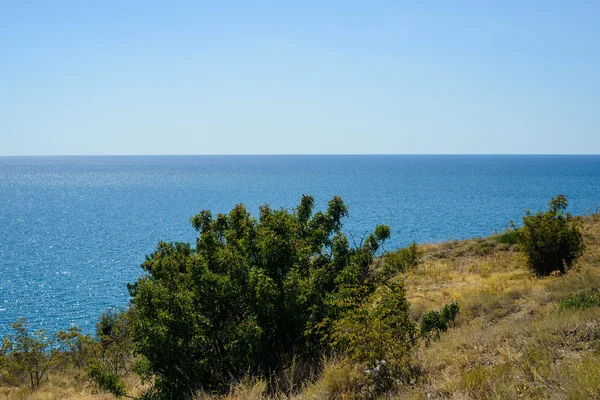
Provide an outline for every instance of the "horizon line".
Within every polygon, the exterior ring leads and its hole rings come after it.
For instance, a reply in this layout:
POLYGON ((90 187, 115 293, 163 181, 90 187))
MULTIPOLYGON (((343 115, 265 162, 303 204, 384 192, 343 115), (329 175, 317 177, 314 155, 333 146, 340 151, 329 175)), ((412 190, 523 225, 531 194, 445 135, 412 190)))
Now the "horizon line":
POLYGON ((14 154, 0 155, 0 158, 37 157, 133 157, 186 157, 205 156, 209 157, 214 156, 218 157, 235 156, 598 156, 600 153, 209 153, 187 154, 161 154, 148 154, 14 154))

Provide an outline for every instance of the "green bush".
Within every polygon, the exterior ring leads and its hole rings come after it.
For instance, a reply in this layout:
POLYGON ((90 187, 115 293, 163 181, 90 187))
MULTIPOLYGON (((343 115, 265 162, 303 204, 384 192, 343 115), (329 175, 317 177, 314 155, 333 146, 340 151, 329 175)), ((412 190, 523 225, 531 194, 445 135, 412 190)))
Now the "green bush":
POLYGON ((134 368, 133 345, 129 332, 129 312, 109 309, 102 314, 96 326, 96 340, 88 344, 86 351, 86 373, 100 388, 111 393, 116 397, 125 396, 125 386, 121 379, 130 374, 134 368))
POLYGON ((445 305, 442 310, 442 317, 444 321, 448 324, 452 322, 454 328, 455 324, 455 320, 460 311, 460 307, 458 303, 459 302, 454 301, 450 303, 445 305))
POLYGON ((512 245, 519 244, 520 240, 520 236, 521 234, 520 229, 514 221, 510 220, 507 225, 504 232, 495 236, 497 242, 500 243, 512 245))
POLYGON ((389 227, 381 224, 355 248, 351 247, 347 238, 341 231, 343 218, 347 216, 347 207, 338 196, 329 201, 327 211, 313 214, 314 200, 309 196, 303 196, 297 209, 290 211, 262 206, 258 219, 250 216, 243 205, 237 205, 227 215, 219 214, 215 217, 207 210, 192 218, 192 224, 199 234, 195 248, 186 243, 159 243, 157 250, 147 257, 142 267, 148 274, 129 287, 132 298, 131 333, 136 351, 144 357, 140 373, 154 377, 154 393, 160 399, 188 399, 199 389, 223 391, 227 389, 227 383, 246 375, 269 375, 286 368, 285 361, 298 356, 306 360, 317 360, 329 347, 334 323, 357 307, 373 294, 378 286, 389 278, 374 263, 378 250, 391 233, 389 227))
POLYGON ((131 372, 132 356, 133 347, 129 333, 128 318, 128 313, 125 311, 117 311, 110 309, 101 315, 99 322, 96 325, 96 331, 98 351, 98 361, 102 362, 108 370, 112 371, 116 376, 126 376, 131 372))
POLYGON ((346 353, 354 361, 367 363, 366 372, 373 382, 377 392, 389 390, 398 378, 402 377, 408 369, 410 360, 409 351, 415 335, 415 327, 409 318, 409 305, 403 285, 397 281, 390 284, 383 285, 363 302, 335 322, 333 328, 333 341, 336 347, 346 353))
POLYGON ((569 213, 565 211, 568 205, 568 201, 564 195, 560 195, 550 201, 548 212, 540 212, 534 215, 527 213, 523 218, 523 226, 520 230, 520 245, 527 257, 528 265, 535 274, 539 276, 548 275, 555 271, 565 272, 583 252, 584 246, 582 232, 582 218, 574 217, 569 213))
POLYGON ((595 306, 600 306, 600 291, 594 290, 591 294, 584 294, 572 295, 567 298, 560 303, 561 309, 569 309, 573 308, 580 309, 587 308, 595 306))
POLYGON ((112 371, 101 364, 95 364, 90 367, 88 371, 88 376, 96 382, 100 388, 109 392, 118 398, 125 396, 127 396, 126 393, 125 386, 121 379, 112 371))
POLYGON ((404 272, 419 265, 422 257, 422 253, 419 249, 417 243, 413 242, 412 244, 393 253, 389 253, 385 255, 385 260, 384 269, 389 276, 393 276, 399 272, 404 272))
POLYGON ((501 234, 499 234, 496 238, 496 239, 498 243, 510 244, 518 244, 520 241, 520 231, 517 229, 510 229, 501 234))
POLYGON ((451 321, 454 327, 456 317, 460 311, 460 308, 458 302, 453 302, 445 305, 441 311, 429 311, 422 315, 419 333, 423 339, 424 338, 427 344, 433 339, 439 339, 442 332, 446 332, 451 321))

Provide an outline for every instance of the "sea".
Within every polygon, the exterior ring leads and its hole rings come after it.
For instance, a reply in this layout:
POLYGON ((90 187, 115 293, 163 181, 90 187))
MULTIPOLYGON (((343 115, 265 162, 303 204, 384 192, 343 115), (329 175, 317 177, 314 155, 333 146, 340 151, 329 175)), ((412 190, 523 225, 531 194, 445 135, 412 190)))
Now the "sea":
POLYGON ((125 309, 130 301, 126 286, 142 275, 140 265, 160 240, 194 242, 196 236, 189 219, 204 209, 226 214, 235 204, 242 203, 255 215, 262 204, 293 209, 304 193, 315 197, 316 210, 323 210, 333 196, 340 195, 349 208, 349 216, 344 222, 344 231, 358 242, 379 224, 390 225, 392 236, 385 246, 388 251, 400 248, 414 241, 421 243, 485 236, 504 230, 511 220, 518 223, 527 208, 533 212, 545 210, 550 199, 561 193, 567 196, 571 213, 582 214, 597 212, 600 205, 600 156, 532 155, 251 155, 245 156, 140 156, 0 157, 0 338, 10 332, 8 325, 21 317, 27 318, 31 329, 43 329, 50 333, 76 325, 93 334, 98 317, 108 309, 125 309))

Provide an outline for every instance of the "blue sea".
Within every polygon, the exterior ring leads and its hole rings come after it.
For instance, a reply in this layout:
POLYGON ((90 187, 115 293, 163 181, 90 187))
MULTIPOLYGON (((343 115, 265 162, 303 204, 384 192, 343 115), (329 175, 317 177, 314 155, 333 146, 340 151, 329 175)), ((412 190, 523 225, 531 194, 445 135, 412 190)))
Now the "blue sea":
POLYGON ((99 315, 108 308, 125 308, 129 299, 126 285, 142 274, 139 266, 159 241, 195 241, 195 233, 188 220, 203 209, 227 213, 236 203, 244 203, 253 214, 261 204, 290 208, 297 205, 302 194, 314 195, 318 209, 323 209, 332 196, 340 195, 351 211, 343 229, 358 239, 381 223, 391 225, 392 237, 385 248, 392 250, 413 242, 433 242, 487 235, 504 229, 510 220, 519 221, 526 208, 535 211, 544 210, 549 200, 561 192, 568 196, 571 211, 578 214, 593 212, 600 203, 600 156, 434 156, 388 155, 366 156, 343 155, 337 156, 167 156, 79 157, 0 157, 0 338, 8 332, 7 324, 27 316, 32 328, 42 328, 51 332, 77 325, 92 333, 99 315))

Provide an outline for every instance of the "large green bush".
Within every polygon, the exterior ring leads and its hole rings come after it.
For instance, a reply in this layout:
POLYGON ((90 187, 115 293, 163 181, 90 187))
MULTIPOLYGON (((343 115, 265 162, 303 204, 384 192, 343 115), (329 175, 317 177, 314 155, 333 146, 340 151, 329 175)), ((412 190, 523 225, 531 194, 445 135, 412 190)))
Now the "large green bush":
MULTIPOLYGON (((192 218, 192 224, 199 234, 195 248, 186 243, 159 243, 157 250, 147 257, 142 267, 148 274, 129 287, 134 303, 131 319, 132 337, 136 351, 145 358, 146 374, 155 378, 155 395, 162 399, 189 399, 198 389, 223 390, 228 383, 248 374, 269 375, 285 367, 285 361, 299 356, 307 360, 315 359, 330 347, 334 324, 373 294, 379 285, 391 277, 375 261, 376 254, 390 234, 389 226, 380 225, 357 246, 351 247, 347 238, 341 231, 343 218, 347 215, 347 206, 336 196, 329 202, 327 211, 313 214, 314 200, 309 196, 303 196, 297 209, 290 211, 262 206, 258 219, 251 217, 243 205, 236 205, 229 214, 219 214, 215 217, 207 210, 192 218)), ((386 302, 397 302, 405 307, 402 289, 387 293, 386 302), (394 293, 401 297, 392 299, 394 293)))
POLYGON ((569 203, 564 195, 559 195, 550 201, 548 211, 533 215, 528 212, 523 218, 523 226, 519 231, 519 238, 522 249, 526 255, 528 264, 534 273, 540 276, 549 274, 555 271, 565 272, 582 253, 584 246, 582 232, 582 220, 578 217, 573 217, 566 209, 569 203))

